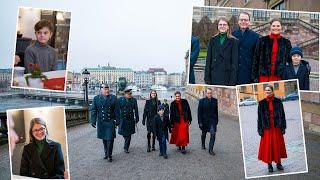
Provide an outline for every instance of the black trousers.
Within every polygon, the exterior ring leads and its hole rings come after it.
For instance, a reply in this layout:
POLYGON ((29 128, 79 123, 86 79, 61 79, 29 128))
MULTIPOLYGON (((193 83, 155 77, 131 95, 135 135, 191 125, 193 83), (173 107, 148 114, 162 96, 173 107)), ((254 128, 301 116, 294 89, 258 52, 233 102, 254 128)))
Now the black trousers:
MULTIPOLYGON (((210 136, 209 147, 209 151, 213 151, 213 149, 215 141, 215 134, 217 134, 213 131, 210 131, 210 136)), ((201 139, 202 141, 202 145, 206 144, 205 143, 205 142, 207 131, 202 131, 201 139)))
POLYGON ((112 157, 112 153, 113 149, 114 139, 110 140, 103 140, 103 141, 105 156, 110 157, 112 157))
POLYGON ((124 136, 125 143, 124 144, 124 149, 127 150, 128 150, 130 145, 131 139, 131 135, 127 136, 124 136))

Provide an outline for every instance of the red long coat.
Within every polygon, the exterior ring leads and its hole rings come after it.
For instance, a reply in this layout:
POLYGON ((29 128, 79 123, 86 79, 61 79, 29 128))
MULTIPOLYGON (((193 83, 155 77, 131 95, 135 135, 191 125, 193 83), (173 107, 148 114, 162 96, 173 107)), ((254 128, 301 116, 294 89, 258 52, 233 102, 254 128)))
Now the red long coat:
POLYGON ((270 98, 267 98, 268 104, 269 104, 270 122, 270 128, 267 128, 263 130, 263 135, 261 138, 258 156, 258 159, 266 163, 272 163, 273 160, 276 163, 281 163, 281 158, 287 158, 287 156, 285 144, 283 135, 280 128, 274 126, 274 110, 272 101, 274 97, 270 98))
POLYGON ((172 135, 171 134, 170 144, 174 144, 177 146, 187 146, 189 142, 189 125, 185 120, 185 119, 182 106, 181 101, 177 101, 177 103, 179 111, 180 116, 180 120, 179 122, 175 122, 173 126, 172 135))

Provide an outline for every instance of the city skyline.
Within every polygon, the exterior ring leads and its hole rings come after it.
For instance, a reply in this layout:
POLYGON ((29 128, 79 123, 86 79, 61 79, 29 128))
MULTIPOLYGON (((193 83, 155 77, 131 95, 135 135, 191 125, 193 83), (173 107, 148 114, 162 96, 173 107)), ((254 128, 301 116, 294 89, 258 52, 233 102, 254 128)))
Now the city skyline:
POLYGON ((96 1, 95 6, 91 6, 87 2, 69 1, 52 1, 44 2, 32 0, 7 3, 1 7, 1 16, 0 20, 5 28, 1 34, 0 39, 5 40, 0 42, 0 53, 3 60, 1 67, 6 68, 12 67, 16 36, 17 6, 24 7, 32 7, 36 8, 64 10, 72 13, 71 17, 68 60, 67 70, 73 70, 80 71, 84 66, 91 67, 97 64, 105 64, 108 60, 118 67, 126 65, 136 69, 146 69, 147 66, 154 67, 161 65, 165 66, 168 72, 183 71, 185 67, 184 62, 184 58, 186 51, 190 48, 191 34, 191 30, 192 6, 204 4, 202 0, 189 0, 182 3, 168 0, 152 2, 146 0, 136 1, 96 1), (73 6, 74 2, 78 6, 73 6))

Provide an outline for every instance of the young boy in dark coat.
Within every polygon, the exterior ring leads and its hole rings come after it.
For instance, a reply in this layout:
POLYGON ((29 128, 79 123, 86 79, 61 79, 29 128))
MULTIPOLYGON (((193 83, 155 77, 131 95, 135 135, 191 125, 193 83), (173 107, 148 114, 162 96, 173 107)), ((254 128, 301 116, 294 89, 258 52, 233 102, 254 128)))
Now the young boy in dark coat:
POLYGON ((284 79, 298 79, 299 81, 299 86, 300 90, 308 90, 310 89, 309 77, 311 68, 308 62, 300 59, 303 57, 303 53, 301 48, 299 47, 295 47, 291 49, 290 54, 292 61, 293 62, 286 65, 285 75, 284 79))
POLYGON ((159 157, 160 156, 163 156, 166 160, 168 156, 166 152, 167 149, 166 142, 168 139, 168 130, 171 131, 170 128, 170 122, 167 115, 166 117, 164 114, 165 107, 162 105, 161 104, 158 108, 158 113, 154 118, 154 131, 158 141, 159 141, 160 153, 159 157))

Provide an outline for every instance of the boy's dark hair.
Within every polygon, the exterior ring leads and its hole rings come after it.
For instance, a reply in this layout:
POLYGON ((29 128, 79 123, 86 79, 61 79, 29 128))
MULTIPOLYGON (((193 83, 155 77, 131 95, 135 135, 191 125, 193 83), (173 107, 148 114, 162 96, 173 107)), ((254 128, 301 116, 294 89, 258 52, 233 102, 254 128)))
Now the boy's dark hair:
POLYGON ((49 21, 44 19, 39 21, 35 24, 34 29, 36 32, 45 27, 46 27, 50 30, 49 31, 53 33, 54 29, 54 27, 52 23, 49 21))
POLYGON ((176 95, 178 94, 181 95, 181 92, 179 91, 177 91, 173 94, 176 95))

